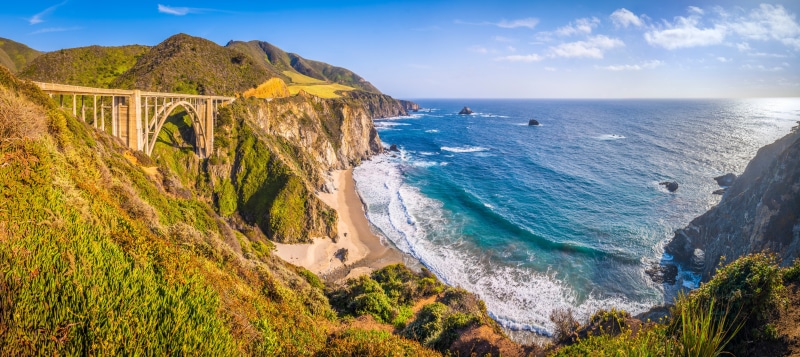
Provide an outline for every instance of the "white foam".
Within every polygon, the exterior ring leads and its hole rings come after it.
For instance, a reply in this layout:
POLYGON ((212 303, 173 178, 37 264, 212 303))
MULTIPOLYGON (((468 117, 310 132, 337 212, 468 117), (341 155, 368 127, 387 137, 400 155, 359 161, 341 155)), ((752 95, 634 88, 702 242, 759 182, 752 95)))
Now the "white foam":
POLYGON ((439 155, 441 153, 435 152, 431 152, 422 151, 418 152, 420 155, 427 156, 439 155))
POLYGON ((425 130, 426 133, 439 133, 440 131, 436 129, 433 129, 429 130, 425 130))
POLYGON ((410 126, 411 124, 406 123, 402 123, 390 121, 377 121, 374 123, 376 127, 385 127, 404 126, 410 126))
POLYGON ((489 149, 483 147, 469 146, 465 146, 463 147, 441 147, 441 150, 446 151, 460 153, 466 153, 477 152, 488 151, 489 149))
POLYGON ((424 196, 417 188, 404 183, 402 169, 398 161, 383 154, 365 162, 353 171, 357 189, 368 207, 367 216, 377 229, 401 250, 415 257, 447 284, 462 287, 479 295, 486 303, 490 315, 502 325, 514 329, 532 330, 546 335, 555 327, 548 317, 556 309, 572 309, 578 319, 585 320, 598 309, 615 307, 624 309, 634 314, 644 311, 660 301, 642 302, 633 302, 620 298, 609 298, 599 299, 591 295, 581 302, 569 286, 555 277, 555 272, 542 273, 522 266, 507 266, 489 259, 463 237, 459 223, 451 221, 441 202, 424 196))
POLYGON ((607 141, 608 140, 616 140, 625 139, 626 137, 622 135, 614 134, 605 134, 603 135, 602 135, 595 137, 595 139, 607 141))

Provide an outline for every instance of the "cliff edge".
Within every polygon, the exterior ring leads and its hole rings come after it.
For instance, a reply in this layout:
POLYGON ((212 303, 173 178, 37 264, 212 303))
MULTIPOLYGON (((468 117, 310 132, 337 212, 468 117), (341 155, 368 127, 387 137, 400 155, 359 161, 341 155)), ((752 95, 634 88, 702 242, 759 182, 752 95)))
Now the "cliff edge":
POLYGON ((746 254, 764 251, 776 253, 782 265, 787 265, 800 255, 800 125, 793 128, 791 133, 771 144, 761 148, 742 174, 725 193, 719 204, 695 219, 685 228, 676 230, 674 237, 665 247, 665 252, 674 256, 675 260, 685 264, 702 275, 704 281, 708 280, 722 260, 731 261, 746 254))

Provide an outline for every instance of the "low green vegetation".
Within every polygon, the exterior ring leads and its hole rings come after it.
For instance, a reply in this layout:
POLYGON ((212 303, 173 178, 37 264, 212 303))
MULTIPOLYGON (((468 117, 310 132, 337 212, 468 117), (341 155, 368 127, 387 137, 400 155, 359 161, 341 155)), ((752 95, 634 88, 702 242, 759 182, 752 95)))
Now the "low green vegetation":
POLYGON ((42 52, 32 49, 24 44, 0 37, 0 65, 3 65, 13 73, 16 73, 23 69, 26 65, 42 54, 42 52))
POLYGON ((570 333, 580 337, 567 342, 552 355, 560 356, 718 356, 723 354, 752 355, 754 346, 774 344, 777 340, 773 321, 778 311, 786 306, 784 282, 794 282, 800 263, 784 269, 780 269, 774 256, 759 253, 745 256, 718 270, 713 279, 688 295, 680 295, 671 311, 671 317, 659 322, 646 322, 634 328, 628 323, 629 317, 620 319, 618 314, 612 314, 616 328, 608 328, 609 324, 601 322, 610 320, 602 312, 592 317, 588 326, 570 333), (599 329, 592 327, 605 326, 599 329))
POLYGON ((20 76, 26 78, 44 82, 59 83, 102 88, 108 88, 115 79, 133 67, 136 63, 150 48, 146 46, 132 45, 131 46, 111 47, 94 46, 59 50, 47 53, 37 57, 26 66, 20 69, 20 76))

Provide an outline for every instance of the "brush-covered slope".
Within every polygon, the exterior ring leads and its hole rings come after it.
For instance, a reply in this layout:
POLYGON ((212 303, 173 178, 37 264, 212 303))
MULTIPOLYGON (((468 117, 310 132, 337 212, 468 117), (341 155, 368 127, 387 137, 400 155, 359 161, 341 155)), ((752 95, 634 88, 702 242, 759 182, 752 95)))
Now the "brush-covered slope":
POLYGON ((137 45, 110 47, 93 46, 78 48, 66 49, 50 52, 38 57, 27 65, 19 74, 21 77, 37 81, 68 84, 93 87, 108 88, 114 80, 134 66, 139 58, 149 51, 150 47, 137 45))
POLYGON ((4 66, 9 69, 13 74, 21 70, 30 62, 42 54, 42 52, 33 49, 23 44, 4 38, 0 38, 0 65, 4 66))
POLYGON ((179 34, 171 37, 154 47, 139 59, 132 68, 120 76, 112 85, 116 87, 155 91, 213 95, 226 95, 231 96, 257 86, 276 75, 261 64, 257 63, 247 55, 237 50, 220 46, 208 40, 183 34, 179 34))
POLYGON ((251 41, 247 42, 235 41, 230 41, 226 47, 235 48, 249 55, 256 61, 264 61, 270 66, 283 73, 287 71, 300 73, 302 75, 326 82, 335 83, 373 93, 381 94, 379 90, 363 78, 347 69, 330 65, 326 63, 306 59, 294 53, 288 53, 269 43, 262 41, 251 41))
MULTIPOLYGON (((192 354, 228 356, 247 355, 323 356, 331 346, 343 346, 341 351, 403 351, 408 355, 432 355, 430 351, 407 339, 353 328, 344 333, 322 290, 322 284, 312 273, 288 264, 271 255, 268 242, 255 234, 244 235, 216 213, 205 197, 209 185, 183 185, 179 177, 202 177, 206 173, 190 173, 200 167, 182 166, 183 172, 174 172, 166 165, 159 167, 139 152, 130 153, 114 139, 56 108, 47 96, 30 83, 16 80, 10 72, 0 67, 0 240, 0 355, 171 355, 192 354)), ((271 165, 252 156, 249 181, 257 188, 258 172, 271 165)), ((237 137, 247 137, 235 147, 266 150, 254 137, 240 132, 237 137)), ((180 164, 182 150, 175 150, 170 160, 180 164)), ((162 156, 169 156, 168 143, 162 143, 162 156)), ((239 160, 248 162, 248 154, 242 153, 239 160)), ((248 233, 245 224, 235 226, 248 233)))

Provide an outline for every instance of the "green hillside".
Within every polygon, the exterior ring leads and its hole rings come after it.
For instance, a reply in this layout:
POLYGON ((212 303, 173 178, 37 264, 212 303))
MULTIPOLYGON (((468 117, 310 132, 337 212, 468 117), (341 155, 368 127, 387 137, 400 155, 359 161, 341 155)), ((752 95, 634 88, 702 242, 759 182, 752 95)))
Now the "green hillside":
POLYGON ((227 44, 227 47, 238 49, 252 56, 254 60, 266 61, 271 66, 281 72, 287 71, 291 71, 299 73, 305 76, 332 83, 335 83, 374 93, 380 93, 380 91, 367 81, 351 71, 344 68, 333 66, 323 62, 308 60, 294 53, 288 53, 269 43, 262 41, 252 41, 246 42, 232 41, 227 44))
POLYGON ((23 44, 4 38, 0 38, 0 65, 2 65, 9 69, 12 73, 16 73, 25 67, 30 62, 42 54, 42 53, 23 44))
POLYGON ((93 46, 59 50, 44 54, 38 57, 22 70, 19 75, 22 77, 38 81, 107 88, 119 76, 135 65, 138 59, 148 52, 149 46, 131 45, 130 46, 110 47, 93 46))
POLYGON ((114 87, 193 94, 220 95, 233 95, 254 87, 277 75, 265 66, 257 63, 247 55, 237 50, 220 46, 208 40, 183 34, 179 34, 171 37, 154 47, 140 58, 132 68, 118 77, 112 84, 114 87))

